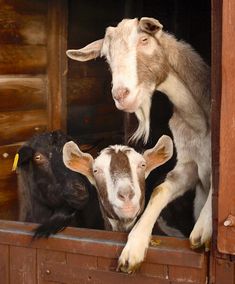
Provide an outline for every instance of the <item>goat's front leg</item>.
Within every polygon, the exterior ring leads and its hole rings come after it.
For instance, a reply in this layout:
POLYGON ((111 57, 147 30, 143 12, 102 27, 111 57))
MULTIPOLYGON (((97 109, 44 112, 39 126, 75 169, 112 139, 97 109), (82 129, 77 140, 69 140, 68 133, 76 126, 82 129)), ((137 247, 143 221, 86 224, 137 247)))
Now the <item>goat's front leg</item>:
POLYGON ((162 210, 167 204, 194 186, 198 180, 197 165, 193 162, 190 162, 182 164, 178 164, 173 171, 168 174, 166 180, 162 184, 155 188, 152 194, 148 204, 144 212, 139 220, 133 228, 128 237, 128 240, 120 256, 119 261, 118 269, 124 272, 131 273, 137 270, 143 261, 148 247, 153 227, 156 221, 162 210))
POLYGON ((190 239, 191 247, 193 248, 197 248, 203 246, 201 245, 205 245, 205 250, 209 250, 209 247, 212 234, 212 182, 211 185, 209 193, 206 202, 203 207, 201 211, 198 219, 190 235, 190 239))

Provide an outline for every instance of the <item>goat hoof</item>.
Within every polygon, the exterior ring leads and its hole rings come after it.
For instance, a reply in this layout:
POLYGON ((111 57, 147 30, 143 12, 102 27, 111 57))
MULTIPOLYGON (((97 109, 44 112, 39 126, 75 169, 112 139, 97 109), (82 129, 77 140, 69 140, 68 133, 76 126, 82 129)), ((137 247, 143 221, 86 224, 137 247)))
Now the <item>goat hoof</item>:
POLYGON ((128 261, 126 261, 125 264, 119 263, 118 266, 117 271, 120 271, 124 273, 132 274, 136 272, 138 269, 139 271, 139 269, 141 265, 141 263, 135 264, 134 266, 130 266, 128 261))
POLYGON ((194 250, 198 249, 199 248, 204 247, 204 248, 206 252, 210 250, 211 240, 212 239, 208 239, 204 242, 201 241, 201 238, 195 240, 191 239, 190 240, 190 248, 194 250))

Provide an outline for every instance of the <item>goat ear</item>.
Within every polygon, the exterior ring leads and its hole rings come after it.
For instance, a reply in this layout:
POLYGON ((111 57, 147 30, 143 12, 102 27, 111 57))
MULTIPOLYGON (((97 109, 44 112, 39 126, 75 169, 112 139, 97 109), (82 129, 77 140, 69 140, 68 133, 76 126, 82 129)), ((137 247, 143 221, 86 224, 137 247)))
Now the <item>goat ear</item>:
POLYGON ((140 30, 148 33, 153 35, 160 38, 162 30, 163 27, 161 23, 157 20, 153 18, 143 17, 142 17, 139 22, 139 26, 140 30))
POLYGON ((73 171, 77 172, 87 177, 91 184, 95 185, 95 180, 94 180, 92 167, 93 163, 93 157, 89 154, 87 153, 83 153, 76 144, 72 141, 65 143, 64 147, 63 148, 63 161, 66 167, 73 171))
POLYGON ((26 146, 22 146, 18 151, 19 157, 17 165, 19 167, 27 163, 32 159, 34 152, 34 151, 30 146, 24 145, 26 146))
POLYGON ((81 61, 88 61, 92 59, 94 59, 100 56, 101 49, 103 44, 103 39, 101 39, 96 41, 95 41, 82 48, 77 50, 73 49, 67 50, 66 53, 68 57, 74 60, 81 61))
POLYGON ((145 176, 147 177, 152 170, 161 165, 165 163, 172 157, 173 153, 173 143, 172 139, 168 136, 166 135, 162 135, 154 147, 151 149, 146 150, 143 155, 147 163, 145 176))

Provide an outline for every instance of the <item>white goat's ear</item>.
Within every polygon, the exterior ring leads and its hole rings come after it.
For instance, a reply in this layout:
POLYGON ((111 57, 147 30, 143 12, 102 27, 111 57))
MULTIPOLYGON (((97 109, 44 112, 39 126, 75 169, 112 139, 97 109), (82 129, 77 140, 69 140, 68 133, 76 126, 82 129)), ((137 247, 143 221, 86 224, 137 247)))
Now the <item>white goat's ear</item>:
POLYGON ((172 157, 173 153, 173 143, 172 139, 168 136, 166 135, 162 135, 154 147, 151 149, 146 150, 143 155, 146 161, 146 171, 145 175, 147 177, 152 170, 161 165, 165 163, 172 157))
POLYGON ((155 36, 159 38, 161 35, 162 29, 163 27, 161 23, 157 20, 153 18, 143 17, 142 17, 139 22, 139 26, 140 30, 146 32, 155 36))
POLYGON ((96 58, 100 56, 101 49, 103 44, 103 39, 102 39, 95 41, 80 49, 74 50, 76 49, 71 49, 66 51, 67 56, 74 60, 81 61, 88 61, 96 58))
POLYGON ((73 171, 80 173, 86 176, 91 183, 91 184, 95 185, 95 180, 94 180, 92 167, 94 159, 93 158, 90 154, 82 152, 76 144, 72 141, 70 141, 65 144, 63 148, 63 161, 66 167, 73 171))

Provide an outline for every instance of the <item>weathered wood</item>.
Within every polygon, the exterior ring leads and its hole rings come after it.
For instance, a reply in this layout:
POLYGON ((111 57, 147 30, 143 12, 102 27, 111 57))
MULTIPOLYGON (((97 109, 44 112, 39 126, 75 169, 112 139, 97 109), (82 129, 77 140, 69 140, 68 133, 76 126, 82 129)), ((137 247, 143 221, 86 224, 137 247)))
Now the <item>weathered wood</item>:
POLYGON ((47 128, 47 114, 46 110, 31 110, 33 111, 5 112, 0 112, 0 122, 1 126, 0 131, 0 145, 9 144, 13 142, 17 142, 24 141, 30 138, 34 134, 43 131, 47 128))
POLYGON ((4 284, 9 284, 9 249, 8 245, 0 245, 0 275, 1 283, 4 284))
POLYGON ((211 282, 209 282, 214 284, 215 270, 212 266, 215 262, 215 257, 217 249, 218 220, 218 203, 219 181, 219 171, 220 161, 219 157, 220 153, 220 131, 218 131, 220 123, 220 114, 221 96, 222 70, 221 59, 222 51, 221 53, 222 43, 222 2, 218 0, 211 1, 212 5, 212 53, 211 57, 212 61, 211 74, 211 103, 212 143, 212 172, 213 194, 212 202, 213 220, 212 251, 210 265, 211 263, 211 269, 210 273, 211 282))
MULTIPOLYGON (((23 246, 28 246, 36 248, 44 248, 63 252, 83 254, 89 256, 96 256, 110 258, 118 258, 125 243, 127 235, 123 233, 116 233, 103 231, 99 237, 99 231, 89 230, 89 235, 86 229, 71 228, 67 229, 61 233, 47 240, 42 239, 32 242, 31 241, 32 235, 31 230, 36 227, 19 223, 16 231, 17 225, 12 222, 8 222, 0 221, 0 243, 13 245, 16 244, 23 246)), ((179 240, 172 238, 158 237, 159 246, 149 248, 146 258, 147 262, 152 263, 170 265, 199 268, 202 268, 205 264, 206 259, 204 254, 192 251, 189 247, 188 240, 179 240)))
POLYGON ((43 277, 46 271, 46 274, 51 273, 51 271, 49 271, 47 266, 49 263, 49 265, 54 263, 57 264, 66 264, 67 262, 66 258, 66 254, 67 253, 54 251, 41 249, 39 250, 37 250, 37 268, 38 274, 37 272, 38 278, 38 284, 59 284, 61 283, 60 278, 58 282, 56 282, 46 281, 44 277, 43 277))
POLYGON ((17 176, 13 175, 6 178, 0 178, 0 219, 9 220, 17 220, 18 218, 18 201, 17 186, 17 182, 16 177, 17 176))
POLYGON ((0 50, 0 75, 9 74, 32 74, 45 73, 46 69, 47 60, 46 47, 42 46, 28 46, 30 45, 19 46, 7 44, 2 44, 0 50))
POLYGON ((210 274, 210 283, 217 284, 234 284, 235 282, 235 263, 229 260, 217 258, 212 258, 211 261, 212 270, 210 274))
POLYGON ((17 1, 13 0, 2 0, 1 5, 4 5, 8 6, 9 9, 13 9, 19 13, 24 14, 22 15, 27 14, 38 13, 45 14, 47 11, 47 0, 36 0, 32 1, 26 0, 17 1))
POLYGON ((231 19, 235 19, 235 2, 231 0, 223 1, 222 28, 222 75, 222 85, 221 108, 220 137, 220 171, 219 188, 218 221, 218 247, 219 251, 224 253, 235 254, 235 225, 225 227, 224 222, 230 214, 235 216, 235 196, 234 192, 235 184, 235 109, 234 91, 235 87, 235 64, 231 63, 235 61, 235 49, 230 47, 235 46, 235 21, 231 19))
POLYGON ((205 283, 206 279, 207 259, 203 252, 195 252, 190 250, 188 240, 154 236, 153 238, 158 241, 158 245, 154 247, 149 247, 146 259, 141 268, 135 275, 130 275, 122 273, 116 272, 116 269, 118 257, 126 241, 127 234, 123 233, 91 230, 68 228, 64 231, 51 238, 32 241, 32 230, 36 225, 17 222, 12 222, 0 221, 0 248, 5 245, 10 246, 10 256, 13 261, 9 263, 11 264, 10 274, 22 281, 22 275, 31 282, 15 282, 18 283, 34 283, 34 275, 37 275, 38 284, 64 283, 68 284, 83 283, 148 283, 205 283), (32 267, 29 272, 28 266, 32 267))
POLYGON ((49 92, 48 101, 49 123, 49 129, 52 130, 57 129, 61 129, 66 130, 66 120, 67 116, 66 101, 66 82, 67 62, 67 58, 65 53, 67 48, 67 1, 65 0, 59 1, 53 0, 48 2, 48 43, 47 47, 48 61, 48 66, 47 70, 48 76, 48 86, 49 92))
POLYGON ((8 145, 0 146, 0 178, 10 176, 8 175, 12 176, 13 175, 12 170, 13 161, 16 153, 19 148, 22 144, 23 143, 15 143, 17 144, 12 144, 8 145))
POLYGON ((18 247, 12 246, 10 249, 10 284, 23 284, 21 283, 35 284, 37 283, 36 276, 36 249, 26 248, 22 247, 18 247))
POLYGON ((17 13, 12 5, 12 7, 1 5, 0 18, 1 16, 0 27, 0 43, 11 44, 21 44, 42 45, 46 45, 46 15, 24 15, 17 13))
POLYGON ((0 108, 0 112, 9 111, 23 110, 38 109, 42 109, 42 108, 46 109, 46 98, 47 100, 46 93, 47 93, 46 88, 46 77, 27 77, 23 76, 17 77, 12 77, 0 76, 0 102, 1 100, 0 108))

